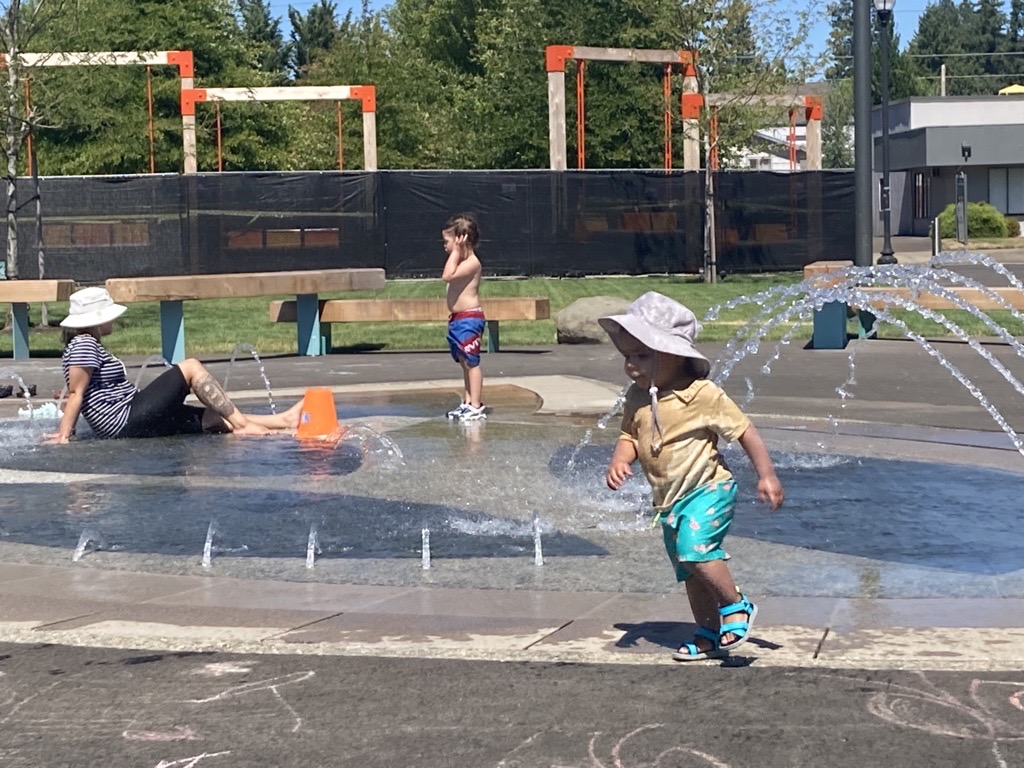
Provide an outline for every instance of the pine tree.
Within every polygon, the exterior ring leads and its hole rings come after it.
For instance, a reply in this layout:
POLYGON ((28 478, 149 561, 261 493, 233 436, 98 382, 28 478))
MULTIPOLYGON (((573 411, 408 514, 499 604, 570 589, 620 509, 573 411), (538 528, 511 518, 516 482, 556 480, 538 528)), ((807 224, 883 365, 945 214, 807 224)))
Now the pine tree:
POLYGON ((242 33, 252 46, 256 57, 255 67, 270 74, 276 82, 283 82, 286 78, 287 52, 280 26, 280 20, 272 18, 268 0, 237 0, 240 24, 242 33))
POLYGON ((289 5, 288 14, 292 27, 288 61, 288 65, 295 77, 300 78, 305 70, 325 51, 331 48, 338 31, 338 23, 335 3, 330 0, 321 0, 310 8, 305 15, 289 5))

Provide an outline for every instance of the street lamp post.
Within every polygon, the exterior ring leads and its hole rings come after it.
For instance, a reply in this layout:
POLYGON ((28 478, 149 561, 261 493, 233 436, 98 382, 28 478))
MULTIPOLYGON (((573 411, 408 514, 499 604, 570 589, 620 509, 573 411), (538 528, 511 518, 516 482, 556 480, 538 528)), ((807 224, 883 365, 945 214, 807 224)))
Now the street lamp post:
POLYGON ((880 28, 881 70, 881 93, 882 99, 881 112, 882 134, 882 176, 880 192, 880 207, 883 219, 883 241, 878 264, 889 265, 898 263, 895 257, 891 242, 890 160, 889 155, 889 119, 890 41, 889 26, 891 22, 895 0, 873 0, 880 28))

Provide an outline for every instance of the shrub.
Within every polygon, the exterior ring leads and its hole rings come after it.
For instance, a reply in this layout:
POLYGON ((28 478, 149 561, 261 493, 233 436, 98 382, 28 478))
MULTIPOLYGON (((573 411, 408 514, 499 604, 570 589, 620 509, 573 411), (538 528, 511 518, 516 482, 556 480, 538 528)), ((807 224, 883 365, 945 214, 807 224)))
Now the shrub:
MULTIPOLYGON (((1001 213, 993 206, 987 203, 967 203, 967 226, 969 238, 974 239, 1007 237, 1007 223, 1001 213)), ((939 215, 940 237, 945 238, 956 238, 956 221, 955 204, 950 203, 939 215)))
POLYGON ((1019 237, 1021 234, 1021 225, 1017 218, 1008 215, 1004 215, 1004 220, 1007 230, 1007 237, 1019 237))

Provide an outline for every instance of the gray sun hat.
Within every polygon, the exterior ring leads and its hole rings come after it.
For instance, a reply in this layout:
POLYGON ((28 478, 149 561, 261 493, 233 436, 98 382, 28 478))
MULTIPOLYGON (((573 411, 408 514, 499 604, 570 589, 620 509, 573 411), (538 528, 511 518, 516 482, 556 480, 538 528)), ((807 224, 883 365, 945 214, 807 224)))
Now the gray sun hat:
POLYGON ((710 361, 696 350, 694 342, 699 330, 699 325, 692 311, 675 300, 656 292, 651 291, 642 295, 629 306, 626 314, 601 317, 598 322, 621 351, 620 341, 624 331, 650 349, 676 356, 694 360, 698 378, 706 378, 710 372, 710 361))
POLYGON ((127 307, 115 303, 112 299, 107 290, 101 287, 87 287, 72 294, 69 298, 69 315, 60 323, 61 327, 76 329, 89 328, 102 325, 115 319, 125 312, 127 307))

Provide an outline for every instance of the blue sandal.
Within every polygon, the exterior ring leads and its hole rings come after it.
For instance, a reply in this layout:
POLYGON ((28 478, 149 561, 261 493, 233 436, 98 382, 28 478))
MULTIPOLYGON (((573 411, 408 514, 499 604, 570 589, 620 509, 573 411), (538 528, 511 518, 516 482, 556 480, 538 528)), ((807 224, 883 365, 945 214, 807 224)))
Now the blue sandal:
POLYGON ((719 612, 723 622, 720 627, 719 644, 719 649, 724 652, 730 651, 748 640, 750 630, 753 625, 758 610, 757 605, 747 599, 745 595, 741 593, 740 600, 732 604, 720 608, 719 612), (739 613, 747 613, 746 619, 741 621, 725 622, 725 618, 739 613), (727 644, 721 644, 721 637, 730 633, 738 638, 727 644))
POLYGON ((700 660, 719 657, 721 653, 719 635, 709 628, 701 626, 696 630, 693 642, 684 643, 672 655, 672 659, 678 661, 685 661, 700 660), (698 637, 709 641, 712 647, 708 651, 703 651, 695 644, 698 637))

